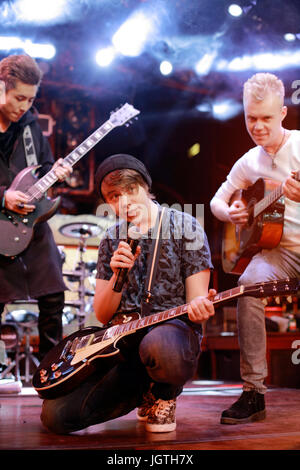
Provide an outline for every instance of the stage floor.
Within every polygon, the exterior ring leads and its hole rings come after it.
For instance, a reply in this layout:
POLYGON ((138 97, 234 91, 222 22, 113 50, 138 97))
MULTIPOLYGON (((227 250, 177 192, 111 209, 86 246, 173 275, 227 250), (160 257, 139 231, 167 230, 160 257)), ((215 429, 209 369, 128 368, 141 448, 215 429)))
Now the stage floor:
POLYGON ((104 450, 108 451, 141 450, 288 450, 300 450, 300 389, 270 388, 266 394, 267 417, 264 421, 253 423, 234 425, 220 425, 220 417, 221 411, 231 405, 241 393, 241 385, 233 383, 194 381, 187 384, 177 403, 177 430, 169 433, 149 433, 145 431, 144 425, 136 420, 135 410, 121 418, 65 436, 53 434, 44 429, 40 422, 41 400, 32 388, 24 386, 19 394, 11 393, 0 393, 0 450, 104 450))

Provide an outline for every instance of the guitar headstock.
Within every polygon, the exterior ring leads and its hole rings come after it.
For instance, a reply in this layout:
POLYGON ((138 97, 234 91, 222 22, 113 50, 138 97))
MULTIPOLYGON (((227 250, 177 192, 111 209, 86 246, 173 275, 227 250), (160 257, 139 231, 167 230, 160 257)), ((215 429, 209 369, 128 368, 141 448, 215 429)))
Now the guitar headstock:
POLYGON ((244 295, 248 295, 254 297, 260 298, 265 297, 272 297, 283 296, 296 295, 300 288, 300 280, 297 278, 288 278, 286 279, 281 279, 277 280, 258 283, 248 286, 244 286, 244 295))
POLYGON ((121 108, 114 112, 112 112, 109 121, 115 126, 121 126, 123 125, 135 117, 139 114, 140 114, 140 111, 136 109, 131 105, 127 103, 126 102, 121 108))

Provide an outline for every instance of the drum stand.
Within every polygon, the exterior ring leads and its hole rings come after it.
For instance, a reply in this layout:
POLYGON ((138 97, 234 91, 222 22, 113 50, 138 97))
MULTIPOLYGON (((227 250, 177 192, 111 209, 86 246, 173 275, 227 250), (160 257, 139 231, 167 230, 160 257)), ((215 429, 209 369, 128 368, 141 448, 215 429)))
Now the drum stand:
POLYGON ((25 338, 25 342, 24 351, 18 358, 19 362, 23 359, 25 364, 24 376, 21 376, 21 379, 28 383, 30 382, 33 376, 30 372, 30 363, 33 363, 36 368, 39 366, 39 362, 37 358, 32 354, 32 350, 30 344, 30 337, 32 332, 32 328, 28 325, 24 324, 20 324, 20 326, 23 330, 23 334, 25 338))
POLYGON ((24 310, 16 310, 8 313, 11 318, 5 325, 15 329, 16 333, 16 344, 14 348, 15 355, 14 359, 4 371, 1 377, 2 378, 6 377, 14 368, 14 374, 17 381, 22 380, 29 384, 33 376, 30 372, 30 365, 33 364, 35 368, 39 366, 39 360, 33 355, 30 343, 30 339, 33 329, 37 324, 38 318, 38 314, 24 310), (20 364, 23 359, 24 361, 24 375, 20 375, 20 364), (23 337, 25 340, 23 351, 20 352, 21 344, 23 337), (25 317, 29 315, 31 316, 30 321, 25 317))
POLYGON ((87 238, 98 233, 98 227, 94 228, 91 224, 69 224, 61 227, 61 232, 66 236, 70 236, 78 238, 78 252, 79 254, 77 264, 75 271, 65 272, 63 274, 78 281, 79 284, 78 289, 78 300, 74 301, 66 301, 64 305, 74 307, 78 310, 76 314, 78 321, 78 326, 81 330, 85 325, 86 312, 85 303, 86 305, 85 296, 94 294, 89 291, 87 291, 85 287, 86 271, 86 265, 83 259, 83 256, 86 250, 87 238))
POLYGON ((79 239, 79 248, 78 246, 79 254, 79 260, 78 264, 80 277, 79 275, 78 300, 79 298, 79 310, 77 315, 78 317, 78 325, 79 329, 83 328, 85 324, 85 318, 86 314, 85 309, 85 296, 86 292, 84 283, 86 276, 85 263, 83 260, 83 256, 86 249, 86 242, 87 238, 83 233, 79 239))

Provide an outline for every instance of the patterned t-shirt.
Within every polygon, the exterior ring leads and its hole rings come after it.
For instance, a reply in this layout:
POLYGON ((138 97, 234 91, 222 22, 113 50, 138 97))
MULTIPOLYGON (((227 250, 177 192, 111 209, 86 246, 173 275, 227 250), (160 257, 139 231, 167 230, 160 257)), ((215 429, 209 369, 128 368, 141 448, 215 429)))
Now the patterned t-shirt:
MULTIPOLYGON (((162 239, 156 276, 152 292, 152 312, 159 312, 176 307, 185 303, 185 279, 190 276, 206 269, 212 269, 211 257, 206 235, 203 229, 197 220, 189 214, 168 208, 165 212, 162 233, 162 239)), ((147 235, 140 238, 141 253, 136 260, 134 265, 129 272, 123 288, 121 301, 116 313, 140 312, 142 299, 146 289, 147 259, 151 249, 153 234, 151 229, 147 235)), ((110 262, 113 252, 117 249, 119 242, 124 237, 119 237, 119 233, 125 234, 126 222, 124 221, 108 229, 104 238, 101 242, 99 248, 96 278, 109 280, 113 274, 110 266, 110 262)))

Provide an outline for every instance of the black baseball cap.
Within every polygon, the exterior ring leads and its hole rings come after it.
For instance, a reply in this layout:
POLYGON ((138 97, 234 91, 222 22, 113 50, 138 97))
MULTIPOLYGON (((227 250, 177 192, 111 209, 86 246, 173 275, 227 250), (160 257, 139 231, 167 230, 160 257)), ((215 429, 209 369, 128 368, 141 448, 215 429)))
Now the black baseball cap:
POLYGON ((104 160, 98 167, 95 176, 95 182, 96 188, 102 198, 101 187, 102 182, 106 175, 113 171, 120 169, 131 169, 135 170, 140 173, 150 189, 152 184, 152 180, 150 175, 147 169, 143 163, 139 160, 131 155, 125 154, 117 154, 109 157, 104 160))

